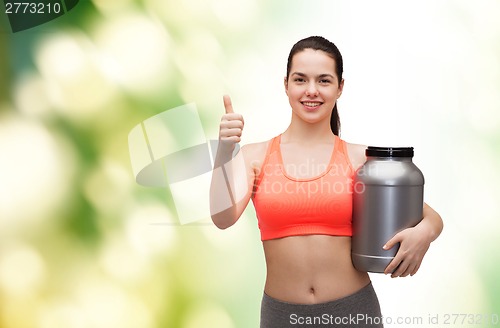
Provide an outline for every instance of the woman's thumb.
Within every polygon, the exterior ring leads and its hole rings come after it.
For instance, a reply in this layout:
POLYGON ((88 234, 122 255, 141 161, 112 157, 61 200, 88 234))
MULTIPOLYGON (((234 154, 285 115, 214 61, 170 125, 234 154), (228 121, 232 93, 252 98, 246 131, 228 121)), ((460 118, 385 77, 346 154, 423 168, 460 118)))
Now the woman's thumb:
POLYGON ((231 99, 228 94, 223 96, 223 101, 225 109, 226 114, 230 113, 234 113, 232 105, 231 99))

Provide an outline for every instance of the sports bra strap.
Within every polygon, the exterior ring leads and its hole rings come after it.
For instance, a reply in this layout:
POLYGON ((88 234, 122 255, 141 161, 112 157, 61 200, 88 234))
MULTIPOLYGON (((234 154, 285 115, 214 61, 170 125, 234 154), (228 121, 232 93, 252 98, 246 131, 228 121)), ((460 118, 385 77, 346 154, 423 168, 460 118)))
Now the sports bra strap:
POLYGON ((269 156, 272 152, 276 150, 276 145, 278 145, 279 147, 278 138, 280 135, 273 137, 269 142, 268 140, 268 145, 265 156, 264 160, 260 168, 260 171, 254 182, 254 190, 259 186, 260 182, 261 181, 265 171, 264 169, 267 164, 269 160, 269 156))

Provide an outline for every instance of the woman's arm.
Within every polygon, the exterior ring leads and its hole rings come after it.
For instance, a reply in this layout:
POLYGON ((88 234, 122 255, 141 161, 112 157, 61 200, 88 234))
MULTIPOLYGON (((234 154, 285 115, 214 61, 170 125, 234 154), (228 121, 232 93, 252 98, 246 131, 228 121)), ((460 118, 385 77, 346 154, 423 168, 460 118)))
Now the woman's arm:
POLYGON ((245 144, 234 158, 225 151, 220 151, 216 157, 214 168, 212 173, 212 177, 210 189, 210 207, 212 220, 217 227, 221 229, 225 229, 233 225, 239 218, 245 209, 251 197, 255 178, 254 170, 249 160, 254 146, 245 144))
POLYGON ((233 152, 236 146, 240 141, 244 123, 242 115, 234 112, 232 106, 230 98, 224 95, 225 114, 222 116, 219 131, 219 143, 216 155, 215 160, 210 189, 210 206, 211 218, 215 225, 221 229, 227 228, 235 223, 241 215, 246 207, 251 197, 255 178, 254 158, 256 146, 252 145, 243 146, 233 159, 233 152))
POLYGON ((384 273, 387 274, 391 273, 391 277, 405 277, 409 275, 414 275, 419 269, 424 256, 430 245, 440 234, 443 228, 443 222, 439 214, 428 205, 424 203, 423 210, 423 218, 420 223, 414 227, 406 229, 398 233, 384 245, 384 249, 390 249, 400 242, 400 247, 395 257, 387 267, 384 273))

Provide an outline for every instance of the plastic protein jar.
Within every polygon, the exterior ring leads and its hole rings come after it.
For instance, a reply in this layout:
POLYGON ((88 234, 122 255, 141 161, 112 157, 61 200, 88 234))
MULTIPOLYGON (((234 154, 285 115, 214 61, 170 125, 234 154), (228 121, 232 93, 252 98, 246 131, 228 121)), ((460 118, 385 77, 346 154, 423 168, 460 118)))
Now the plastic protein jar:
POLYGON ((353 225, 352 248, 352 260, 355 268, 361 271, 382 273, 395 256, 399 248, 399 244, 387 251, 382 248, 395 234, 420 222, 422 218, 424 175, 412 161, 414 153, 413 147, 374 147, 370 146, 366 150, 367 161, 356 172, 353 183, 353 225))

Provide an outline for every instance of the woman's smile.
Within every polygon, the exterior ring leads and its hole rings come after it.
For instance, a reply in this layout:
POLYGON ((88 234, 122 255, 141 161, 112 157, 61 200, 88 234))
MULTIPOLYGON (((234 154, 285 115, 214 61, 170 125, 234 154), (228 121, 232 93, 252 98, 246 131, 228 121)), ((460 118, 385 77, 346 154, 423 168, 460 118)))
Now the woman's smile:
POLYGON ((320 106, 324 103, 317 101, 305 101, 301 103, 304 106, 305 110, 310 111, 315 111, 320 108, 320 106))

